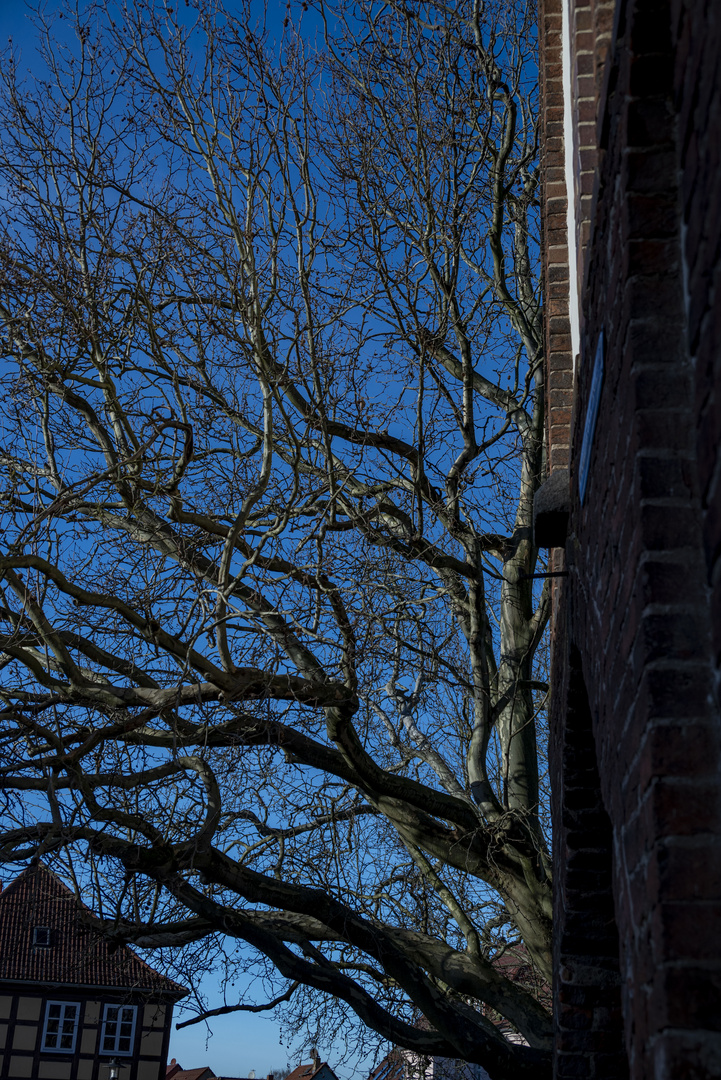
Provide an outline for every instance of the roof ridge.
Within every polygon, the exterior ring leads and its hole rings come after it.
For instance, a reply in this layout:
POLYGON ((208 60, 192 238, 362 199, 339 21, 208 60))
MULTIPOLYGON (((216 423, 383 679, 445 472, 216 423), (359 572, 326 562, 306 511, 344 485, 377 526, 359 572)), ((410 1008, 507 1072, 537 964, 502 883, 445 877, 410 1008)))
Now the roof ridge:
POLYGON ((49 867, 38 859, 34 859, 25 867, 5 886, 0 889, 0 903, 8 894, 14 892, 16 887, 23 883, 23 879, 32 872, 43 871, 66 891, 72 892, 62 881, 49 867))

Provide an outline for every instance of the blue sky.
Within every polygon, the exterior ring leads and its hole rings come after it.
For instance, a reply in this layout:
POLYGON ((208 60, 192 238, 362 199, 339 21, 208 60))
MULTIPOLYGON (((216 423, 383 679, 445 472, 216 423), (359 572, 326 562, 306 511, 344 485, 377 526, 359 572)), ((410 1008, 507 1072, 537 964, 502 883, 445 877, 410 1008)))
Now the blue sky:
MULTIPOLYGON (((271 1014, 252 1015, 240 1013, 212 1019, 212 1035, 204 1023, 172 1033, 169 1057, 174 1057, 186 1068, 209 1065, 218 1076, 246 1076, 254 1069, 258 1078, 265 1077, 269 1071, 287 1063, 294 1065, 300 1060, 310 1060, 309 1054, 304 1052, 301 1038, 284 1045, 281 1040, 281 1027, 271 1014)), ((22 54, 20 70, 36 67, 37 62, 34 46, 35 32, 26 6, 14 0, 0 0, 0 47, 5 48, 9 38, 22 54)), ((334 1067, 343 1055, 344 1049, 339 1043, 336 1047, 319 1045, 320 1056, 334 1067)), ((360 1066, 356 1069, 352 1066, 338 1067, 339 1080, 349 1080, 353 1077, 363 1078, 367 1070, 360 1066)), ((224 1003, 217 992, 215 978, 211 974, 206 991, 210 1008, 224 1003)), ((43 7, 48 14, 62 5, 50 0, 43 7)), ((175 1021, 186 1019, 192 1014, 176 1008, 175 1021)), ((284 4, 278 0, 279 23, 284 4)))
MULTIPOLYGON (((271 1070, 286 1063, 295 1064, 300 1060, 310 1060, 299 1038, 283 1046, 281 1027, 272 1014, 251 1015, 240 1013, 212 1019, 212 1036, 204 1024, 172 1033, 170 1056, 178 1059, 186 1069, 208 1064, 218 1075, 247 1076, 252 1069, 260 1080, 271 1070)), ((12 37, 14 46, 22 51, 20 70, 34 67, 34 31, 22 5, 15 0, 0 0, 0 42, 12 37)), ((335 1067, 341 1080, 363 1080, 368 1073, 367 1063, 351 1062, 341 1067, 337 1064, 346 1055, 341 1034, 334 1045, 320 1043, 319 1048, 322 1057, 335 1067)), ((204 987, 210 1008, 224 1003, 216 990, 216 975, 209 973, 204 987)), ((286 0, 268 0, 277 14, 279 29, 286 0)), ((50 14, 59 6, 57 0, 49 0, 43 7, 50 14)), ((179 1010, 175 1020, 187 1019, 189 1013, 179 1010)))

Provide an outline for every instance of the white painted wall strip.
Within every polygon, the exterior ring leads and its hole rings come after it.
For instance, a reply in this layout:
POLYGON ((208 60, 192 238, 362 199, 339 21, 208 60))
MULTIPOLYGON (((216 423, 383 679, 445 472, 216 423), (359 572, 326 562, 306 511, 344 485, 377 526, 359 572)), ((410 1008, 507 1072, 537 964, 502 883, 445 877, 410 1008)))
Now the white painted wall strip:
POLYGON ((571 64, 571 31, 570 6, 575 0, 562 0, 562 70, 565 180, 567 193, 567 224, 569 263, 569 313, 574 370, 580 347, 580 307, 578 289, 578 274, 576 232, 576 210, 573 125, 573 102, 571 64))

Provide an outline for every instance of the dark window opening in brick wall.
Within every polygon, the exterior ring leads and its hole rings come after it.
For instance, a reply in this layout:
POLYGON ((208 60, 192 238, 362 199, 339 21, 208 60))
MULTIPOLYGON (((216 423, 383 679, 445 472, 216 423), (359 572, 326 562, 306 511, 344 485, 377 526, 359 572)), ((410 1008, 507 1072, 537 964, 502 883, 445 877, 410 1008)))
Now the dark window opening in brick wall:
POLYGON ((590 707, 578 650, 572 648, 569 663, 566 714, 554 765, 562 803, 561 822, 557 822, 555 841, 556 916, 554 1006, 557 1023, 556 1048, 557 1076, 606 1077, 621 1080, 629 1075, 621 1010, 619 943, 613 893, 613 829, 603 802, 590 707))

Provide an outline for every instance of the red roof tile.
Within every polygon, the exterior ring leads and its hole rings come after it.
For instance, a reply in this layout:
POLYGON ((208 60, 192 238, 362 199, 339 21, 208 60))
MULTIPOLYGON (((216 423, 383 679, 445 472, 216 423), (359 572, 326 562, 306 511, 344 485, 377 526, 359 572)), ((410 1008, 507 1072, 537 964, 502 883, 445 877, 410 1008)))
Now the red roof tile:
POLYGON ((252 1078, 225 1077, 223 1076, 217 1077, 210 1067, 204 1067, 193 1069, 185 1070, 177 1063, 176 1059, 172 1059, 170 1064, 167 1066, 165 1076, 166 1080, 252 1080, 252 1078))
POLYGON ((177 1071, 172 1074, 173 1080, 212 1080, 216 1076, 208 1066, 194 1069, 177 1071))
POLYGON ((33 864, 21 873, 0 895, 0 981, 25 981, 37 984, 118 987, 152 991, 177 999, 188 993, 185 988, 156 971, 125 945, 113 950, 99 935, 80 921, 82 907, 75 896, 51 870, 41 864, 33 864), (47 948, 33 942, 34 928, 49 928, 50 944, 47 948))
POLYGON ((389 1054, 385 1056, 370 1074, 368 1080, 404 1080, 407 1070, 408 1062, 398 1050, 392 1050, 389 1054))
POLYGON ((314 1080, 315 1077, 319 1077, 319 1080, 338 1080, 334 1072, 326 1062, 317 1062, 309 1064, 304 1064, 297 1067, 287 1075, 286 1080, 314 1080))
POLYGON ((311 1080, 317 1071, 315 1064, 311 1063, 298 1066, 287 1075, 286 1080, 311 1080))
POLYGON ((290 1072, 286 1078, 286 1080, 311 1080, 316 1070, 314 1064, 307 1065, 300 1065, 290 1072))

